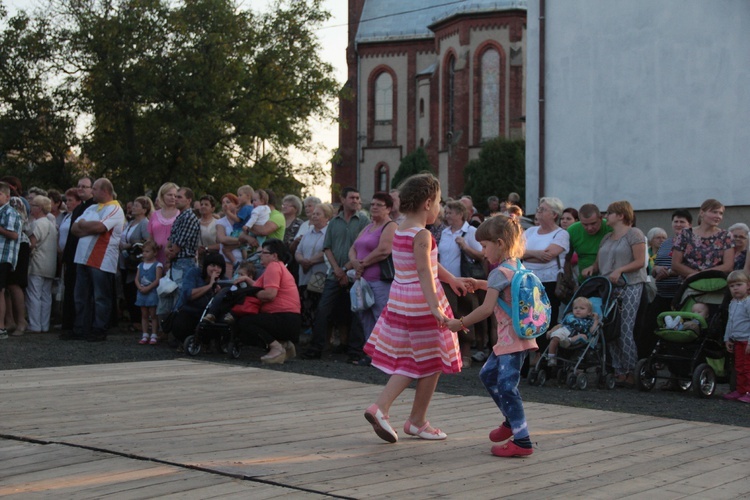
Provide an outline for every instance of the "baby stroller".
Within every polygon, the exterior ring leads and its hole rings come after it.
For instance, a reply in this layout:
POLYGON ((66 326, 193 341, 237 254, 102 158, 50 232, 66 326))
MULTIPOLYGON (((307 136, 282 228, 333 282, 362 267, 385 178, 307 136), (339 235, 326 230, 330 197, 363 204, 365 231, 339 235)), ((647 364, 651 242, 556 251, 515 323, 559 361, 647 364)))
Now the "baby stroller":
POLYGON ((197 356, 202 350, 204 345, 209 346, 213 340, 216 352, 229 354, 235 359, 240 356, 240 345, 232 341, 232 334, 231 325, 223 320, 223 314, 213 322, 204 321, 205 316, 209 313, 215 301, 220 300, 239 301, 248 296, 255 296, 262 288, 249 286, 244 282, 235 287, 233 280, 219 280, 218 283, 223 291, 213 295, 203 310, 194 334, 187 337, 183 345, 185 352, 192 356, 197 356), (228 287, 229 291, 223 292, 228 287))
MULTIPOLYGON (((572 312, 573 301, 579 297, 587 297, 593 305, 593 312, 599 315, 599 325, 595 332, 589 335, 588 341, 582 340, 565 349, 561 347, 557 356, 556 376, 560 384, 567 384, 569 388, 587 389, 589 381, 588 373, 592 372, 596 374, 599 387, 615 389, 615 376, 608 368, 608 362, 606 352, 606 343, 615 340, 619 335, 620 299, 614 295, 614 287, 607 277, 597 276, 587 279, 578 288, 564 311, 563 316, 572 312)), ((549 346, 542 354, 535 366, 529 371, 528 382, 532 385, 543 385, 547 379, 547 371, 553 368, 547 366, 549 358, 549 346)))
POLYGON ((725 377, 723 336, 728 316, 728 305, 730 298, 725 274, 720 271, 704 271, 687 278, 677 292, 672 303, 673 311, 661 313, 657 320, 658 327, 654 334, 659 338, 649 357, 639 360, 635 369, 635 383, 640 391, 649 391, 654 387, 657 379, 667 379, 679 389, 686 390, 692 389, 697 396, 707 398, 713 394, 719 377, 725 377), (684 321, 697 320, 700 327, 694 330, 686 329, 679 330, 668 328, 665 322, 666 316, 679 317, 684 321), (703 316, 690 312, 696 302, 709 305, 709 316, 707 321, 703 316), (660 375, 659 371, 665 369, 669 371, 667 376, 660 375))

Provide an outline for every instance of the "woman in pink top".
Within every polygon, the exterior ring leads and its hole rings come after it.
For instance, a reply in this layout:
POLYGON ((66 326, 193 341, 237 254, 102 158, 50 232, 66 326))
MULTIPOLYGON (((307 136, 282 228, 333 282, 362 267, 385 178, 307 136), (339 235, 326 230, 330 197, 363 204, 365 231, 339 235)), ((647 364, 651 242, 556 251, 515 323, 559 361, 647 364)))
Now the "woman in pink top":
MULTIPOLYGON (((390 217, 390 212, 393 205, 393 199, 388 193, 378 192, 373 195, 371 206, 371 216, 372 222, 363 229, 356 239, 349 252, 350 265, 356 273, 355 278, 364 278, 372 288, 375 301, 374 305, 367 310, 358 312, 367 341, 384 307, 388 300, 391 282, 381 281, 380 276, 380 262, 391 255, 393 239, 397 225, 390 217)), ((367 365, 369 361, 366 357, 364 362, 358 361, 354 363, 367 365)))
POLYGON ((179 187, 170 181, 162 185, 158 192, 157 199, 161 208, 153 213, 149 220, 148 227, 148 231, 153 241, 160 247, 156 257, 159 262, 166 265, 166 259, 165 250, 172 226, 179 213, 175 205, 176 195, 179 187))

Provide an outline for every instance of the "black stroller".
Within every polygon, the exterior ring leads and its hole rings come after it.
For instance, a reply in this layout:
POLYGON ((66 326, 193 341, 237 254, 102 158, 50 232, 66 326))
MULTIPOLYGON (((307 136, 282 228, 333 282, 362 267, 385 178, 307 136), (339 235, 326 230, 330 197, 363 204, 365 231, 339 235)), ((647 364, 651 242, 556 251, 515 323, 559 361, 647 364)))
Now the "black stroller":
MULTIPOLYGON (((600 321, 597 330, 589 335, 588 341, 583 341, 566 349, 561 347, 557 357, 556 376, 560 384, 565 384, 569 387, 584 390, 588 387, 589 380, 588 373, 595 373, 599 387, 610 389, 615 388, 615 377, 608 365, 606 343, 614 340, 619 336, 620 300, 614 293, 612 284, 607 277, 595 276, 588 279, 581 284, 565 309, 563 315, 572 312, 573 301, 579 297, 587 297, 591 302, 595 313, 599 315, 600 321)), ((545 385, 549 372, 555 368, 548 366, 549 346, 542 354, 534 367, 529 370, 528 381, 531 385, 545 385)))
POLYGON ((216 301, 221 301, 227 304, 235 304, 241 302, 245 297, 254 296, 263 288, 250 286, 243 282, 236 287, 233 280, 222 280, 217 282, 221 288, 219 292, 213 295, 203 310, 198 324, 193 335, 188 336, 183 343, 184 351, 191 356, 197 356, 202 350, 204 345, 210 345, 213 340, 216 352, 229 354, 234 358, 238 358, 240 354, 240 347, 238 343, 232 341, 232 325, 224 320, 224 314, 217 315, 216 320, 212 322, 204 321, 205 316, 211 311, 216 301))
POLYGON ((658 327, 654 334, 659 338, 649 357, 639 360, 635 369, 635 383, 639 390, 648 391, 655 387, 657 379, 667 379, 677 389, 686 391, 692 388, 693 392, 700 397, 708 398, 714 393, 718 380, 726 375, 723 336, 728 317, 728 306, 730 299, 725 273, 718 271, 704 271, 687 278, 675 295, 672 304, 673 311, 661 313, 658 318, 658 327), (692 320, 698 322, 699 328, 689 329, 668 328, 666 317, 680 318, 680 322, 692 320), (709 314, 708 321, 701 315, 690 312, 696 302, 708 305, 709 314))

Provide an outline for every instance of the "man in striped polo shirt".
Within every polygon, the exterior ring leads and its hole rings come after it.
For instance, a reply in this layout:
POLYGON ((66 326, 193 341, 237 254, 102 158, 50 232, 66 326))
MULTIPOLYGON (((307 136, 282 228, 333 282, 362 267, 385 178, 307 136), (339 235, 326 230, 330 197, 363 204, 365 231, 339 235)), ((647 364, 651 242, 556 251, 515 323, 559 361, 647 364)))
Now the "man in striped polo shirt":
POLYGON ((106 340, 107 331, 112 313, 114 291, 114 277, 117 269, 118 247, 125 218, 123 209, 116 200, 111 182, 104 177, 93 182, 92 193, 95 203, 85 210, 72 226, 70 231, 79 238, 74 261, 77 268, 77 276, 75 288, 76 315, 73 335, 93 342, 106 340))

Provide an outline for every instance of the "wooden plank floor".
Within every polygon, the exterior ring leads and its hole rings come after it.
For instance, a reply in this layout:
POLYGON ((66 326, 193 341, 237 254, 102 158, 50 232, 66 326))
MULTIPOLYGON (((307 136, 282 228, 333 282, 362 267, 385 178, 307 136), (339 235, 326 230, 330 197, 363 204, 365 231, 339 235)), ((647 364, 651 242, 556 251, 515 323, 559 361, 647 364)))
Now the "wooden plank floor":
MULTIPOLYGON (((27 498, 147 498, 169 496, 184 498, 319 498, 331 496, 358 498, 382 497, 389 498, 643 498, 738 498, 750 496, 750 429, 528 402, 526 409, 536 447, 534 455, 524 459, 501 459, 490 456, 487 432, 499 422, 499 413, 489 398, 436 394, 429 413, 433 421, 449 434, 449 440, 437 443, 405 438, 393 446, 378 439, 362 416, 363 410, 376 398, 381 386, 191 360, 181 360, 8 371, 0 372, 0 496, 27 498)), ((391 409, 394 424, 405 420, 413 393, 408 389, 391 409)))

